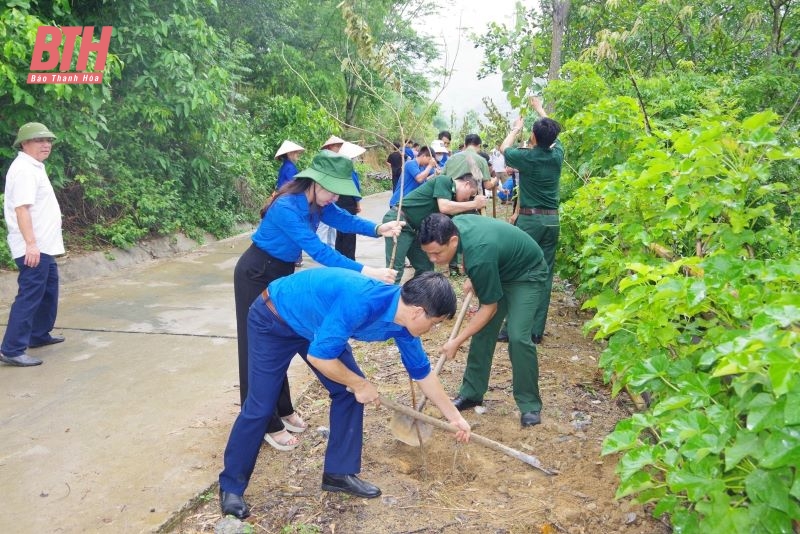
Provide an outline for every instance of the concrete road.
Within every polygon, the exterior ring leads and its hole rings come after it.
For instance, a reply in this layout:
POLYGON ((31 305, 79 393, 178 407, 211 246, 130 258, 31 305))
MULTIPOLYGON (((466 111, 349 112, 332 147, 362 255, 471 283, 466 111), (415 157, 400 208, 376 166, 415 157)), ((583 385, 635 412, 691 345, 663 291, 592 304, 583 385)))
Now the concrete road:
MULTIPOLYGON (((249 232, 167 260, 152 261, 108 274, 109 268, 73 257, 64 261, 59 314, 54 333, 66 335, 66 343, 30 350, 45 363, 34 368, 15 368, 0 363, 0 443, 0 478, 3 494, 0 510, 0 532, 28 533, 59 532, 149 532, 157 530, 189 502, 216 482, 228 433, 239 408, 232 274, 239 255, 249 246, 249 232)), ((370 266, 384 265, 383 240, 358 237, 357 258, 370 266)), ((361 216, 379 222, 388 207, 388 192, 363 199, 361 216)), ((16 289, 14 272, 0 275, 3 296, 0 318, 4 325, 16 289)), ((295 398, 302 392, 313 376, 298 358, 289 373, 295 398)), ((316 266, 306 257, 306 269, 316 266)), ((327 425, 327 421, 310 421, 315 425, 327 425)))

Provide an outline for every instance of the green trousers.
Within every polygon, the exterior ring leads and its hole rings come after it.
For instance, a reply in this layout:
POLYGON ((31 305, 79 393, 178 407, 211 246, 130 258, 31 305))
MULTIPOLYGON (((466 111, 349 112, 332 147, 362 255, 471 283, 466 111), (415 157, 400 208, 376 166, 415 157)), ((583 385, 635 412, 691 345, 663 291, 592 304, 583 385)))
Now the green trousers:
POLYGON ((555 256, 560 230, 559 215, 520 215, 516 221, 516 225, 530 235, 542 249, 549 272, 546 282, 544 298, 540 302, 534 314, 534 321, 533 334, 541 337, 544 333, 552 288, 554 269, 555 256))
POLYGON ((537 350, 531 339, 534 315, 530 312, 538 307, 545 296, 545 276, 542 268, 535 272, 533 268, 528 280, 507 283, 502 286, 504 295, 497 304, 497 312, 486 326, 472 337, 463 378, 459 393, 463 398, 474 400, 482 400, 487 390, 497 336, 504 319, 506 317, 509 339, 508 349, 512 367, 514 399, 521 413, 532 411, 540 411, 542 406, 538 382, 539 375, 537 350))
MULTIPOLYGON (((393 266, 390 265, 394 244, 394 238, 385 238, 385 257, 386 267, 391 267, 397 271, 395 284, 399 284, 403 276, 406 257, 415 271, 415 276, 423 272, 435 270, 433 264, 422 250, 417 236, 417 232, 407 225, 402 228, 401 234, 397 238, 397 247, 393 266)), ((388 222, 397 220, 397 213, 396 209, 390 209, 385 215, 382 222, 388 222)), ((401 216, 400 220, 405 222, 405 218, 401 216)))

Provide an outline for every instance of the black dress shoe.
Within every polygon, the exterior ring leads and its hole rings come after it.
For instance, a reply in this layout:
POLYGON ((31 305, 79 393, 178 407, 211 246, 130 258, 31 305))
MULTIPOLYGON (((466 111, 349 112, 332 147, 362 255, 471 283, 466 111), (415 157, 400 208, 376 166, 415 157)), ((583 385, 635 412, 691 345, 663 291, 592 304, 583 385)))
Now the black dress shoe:
POLYGON ((25 353, 17 356, 8 356, 0 353, 0 361, 10 365, 24 367, 32 366, 36 366, 42 364, 42 360, 35 358, 31 357, 25 353))
POLYGON ((497 341, 500 342, 507 342, 509 341, 508 332, 500 331, 497 337, 497 341))
POLYGON ((541 423, 541 417, 539 411, 530 411, 522 414, 521 419, 521 427, 528 427, 537 425, 541 423))
POLYGON ((381 490, 377 487, 370 483, 360 479, 355 475, 348 475, 323 473, 323 478, 321 488, 326 491, 337 492, 345 492, 359 497, 368 498, 374 498, 381 495, 381 490))
POLYGON ((241 520, 249 517, 250 513, 249 507, 242 496, 220 490, 220 501, 222 516, 231 515, 241 520))
POLYGON ((37 348, 64 342, 66 337, 62 336, 51 336, 49 339, 43 342, 36 343, 29 345, 29 348, 37 348))
POLYGON ((476 401, 465 398, 459 395, 452 401, 454 406, 460 411, 466 410, 483 404, 483 401, 476 401))

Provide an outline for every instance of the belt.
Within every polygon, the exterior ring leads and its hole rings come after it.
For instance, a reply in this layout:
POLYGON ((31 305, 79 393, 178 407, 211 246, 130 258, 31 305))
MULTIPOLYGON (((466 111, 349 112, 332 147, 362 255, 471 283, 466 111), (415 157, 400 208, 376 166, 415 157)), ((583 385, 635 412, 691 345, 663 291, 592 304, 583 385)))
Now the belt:
POLYGON ((559 215, 559 209, 551 209, 529 208, 520 208, 519 213, 523 215, 531 215, 535 214, 544 215, 559 215))
POLYGON ((269 294, 268 289, 265 289, 261 295, 264 301, 266 306, 279 321, 285 324, 285 322, 278 312, 269 294))

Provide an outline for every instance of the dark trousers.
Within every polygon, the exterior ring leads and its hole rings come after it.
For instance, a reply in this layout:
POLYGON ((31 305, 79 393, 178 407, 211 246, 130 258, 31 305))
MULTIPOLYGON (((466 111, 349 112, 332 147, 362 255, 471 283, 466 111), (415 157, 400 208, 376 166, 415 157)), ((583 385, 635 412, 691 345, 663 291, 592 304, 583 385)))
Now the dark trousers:
POLYGON ((14 259, 19 269, 18 282, 18 293, 10 310, 7 328, 0 349, 7 356, 20 356, 27 350, 28 346, 47 342, 50 338, 50 332, 54 326, 57 313, 59 289, 58 267, 54 257, 46 254, 41 254, 39 264, 35 267, 24 266, 24 256, 14 259))
MULTIPOLYGON (((263 435, 263 427, 273 414, 282 386, 281 377, 285 376, 293 355, 298 354, 308 363, 307 356, 309 341, 295 333, 288 325, 274 315, 262 299, 258 297, 252 304, 248 318, 248 330, 250 353, 249 375, 251 386, 241 412, 234 423, 224 454, 224 468, 219 477, 220 490, 243 496, 255 466, 263 435)), ((330 434, 327 445, 323 472, 331 474, 358 474, 361 468, 364 405, 357 401, 354 394, 347 391, 345 386, 327 378, 309 364, 309 366, 329 392, 331 403, 329 421, 330 434)), ((354 359, 351 348, 348 344, 345 351, 338 357, 346 367, 361 376, 364 376, 354 359)))
MULTIPOLYGON (((243 407, 248 391, 248 351, 247 320, 249 307, 253 302, 273 280, 292 274, 295 268, 294 263, 278 260, 252 244, 238 260, 234 272, 234 291, 237 326, 238 357, 240 389, 240 399, 243 407)), ((284 371, 283 384, 277 401, 277 408, 266 427, 262 429, 262 437, 265 432, 277 432, 285 428, 279 417, 287 416, 294 412, 291 400, 288 378, 284 371)))
MULTIPOLYGON (((337 230, 335 242, 335 249, 343 255, 355 261, 356 241, 356 234, 346 233, 337 230)), ((357 215, 357 202, 354 197, 348 196, 340 196, 336 204, 341 208, 354 215, 357 215)))

